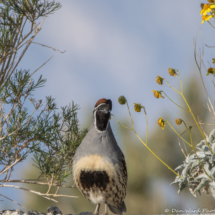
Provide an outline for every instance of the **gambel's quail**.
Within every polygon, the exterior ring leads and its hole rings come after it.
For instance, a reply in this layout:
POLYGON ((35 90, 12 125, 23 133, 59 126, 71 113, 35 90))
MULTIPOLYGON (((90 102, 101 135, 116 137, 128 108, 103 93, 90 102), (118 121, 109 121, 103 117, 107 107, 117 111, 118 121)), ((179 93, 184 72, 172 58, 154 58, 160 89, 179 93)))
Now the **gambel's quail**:
POLYGON ((73 174, 76 185, 85 197, 92 202, 97 205, 94 214, 98 215, 99 213, 100 204, 105 204, 105 215, 109 214, 107 206, 114 214, 122 214, 122 212, 126 212, 126 207, 124 201, 126 195, 127 177, 127 171, 124 156, 117 143, 114 136, 109 122, 110 118, 110 112, 112 109, 112 104, 111 100, 103 99, 98 100, 95 106, 90 126, 88 132, 76 152, 73 159, 73 174))

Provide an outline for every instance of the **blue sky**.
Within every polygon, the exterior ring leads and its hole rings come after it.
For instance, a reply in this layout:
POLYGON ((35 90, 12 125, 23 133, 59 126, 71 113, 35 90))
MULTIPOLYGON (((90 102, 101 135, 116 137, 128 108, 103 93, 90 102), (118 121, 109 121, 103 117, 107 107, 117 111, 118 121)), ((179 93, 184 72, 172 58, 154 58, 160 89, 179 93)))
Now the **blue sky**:
MULTIPOLYGON (((126 108, 119 105, 117 101, 119 96, 124 95, 129 102, 138 132, 145 130, 145 123, 132 108, 134 102, 140 103, 146 107, 149 123, 149 129, 153 130, 153 126, 157 126, 157 120, 163 111, 171 106, 170 116, 176 117, 178 108, 169 102, 166 98, 158 100, 153 96, 152 90, 164 90, 173 99, 180 101, 179 97, 167 86, 160 86, 155 83, 156 76, 160 75, 167 78, 173 86, 179 89, 179 80, 168 75, 168 67, 179 69, 184 82, 192 75, 199 76, 194 60, 193 40, 197 30, 198 40, 198 47, 201 47, 201 30, 205 44, 213 45, 214 32, 207 22, 201 25, 200 6, 201 0, 184 1, 158 0, 142 1, 138 0, 134 1, 123 0, 97 1, 75 0, 71 1, 61 0, 62 8, 46 19, 40 32, 34 41, 59 49, 66 52, 62 54, 40 46, 32 44, 20 65, 23 68, 33 70, 37 68, 53 55, 52 60, 35 74, 36 79, 41 73, 47 80, 46 86, 34 93, 38 100, 52 94, 59 106, 67 105, 71 100, 80 105, 79 115, 81 127, 86 126, 86 122, 90 120, 93 108, 98 99, 103 98, 111 99, 113 103, 113 113, 120 119, 129 119, 126 108)), ((205 49, 205 59, 210 60, 213 56, 211 49, 205 49)), ((113 128, 117 126, 112 119, 113 128)))
MULTIPOLYGON (((33 70, 38 67, 51 56, 54 55, 51 61, 42 68, 35 76, 43 74, 47 81, 46 87, 37 92, 38 99, 47 95, 52 95, 60 106, 68 104, 72 100, 80 105, 79 116, 82 124, 91 118, 91 112, 96 101, 101 98, 108 98, 113 100, 113 113, 119 118, 124 117, 127 112, 126 108, 120 106, 117 101, 119 96, 124 95, 128 100, 131 107, 135 101, 145 106, 148 114, 150 129, 154 126, 162 111, 171 106, 173 112, 177 112, 178 108, 174 106, 166 99, 158 100, 153 97, 152 90, 163 90, 174 99, 180 98, 172 92, 167 86, 160 86, 155 83, 156 76, 160 75, 167 78, 175 87, 179 87, 178 78, 170 77, 167 70, 169 67, 176 68, 180 71, 183 82, 192 75, 198 76, 193 55, 193 40, 198 29, 198 46, 201 47, 201 29, 205 43, 210 44, 213 36, 212 28, 206 23, 201 26, 200 5, 201 1, 172 1, 168 0, 160 1, 155 0, 149 1, 134 1, 120 0, 118 1, 61 1, 63 7, 53 15, 49 16, 44 23, 41 31, 35 41, 48 45, 66 52, 62 54, 33 44, 23 60, 23 67, 33 70)), ((211 49, 205 50, 206 59, 212 59, 211 49)), ((135 112, 134 117, 137 121, 137 127, 139 127, 138 116, 135 112)))

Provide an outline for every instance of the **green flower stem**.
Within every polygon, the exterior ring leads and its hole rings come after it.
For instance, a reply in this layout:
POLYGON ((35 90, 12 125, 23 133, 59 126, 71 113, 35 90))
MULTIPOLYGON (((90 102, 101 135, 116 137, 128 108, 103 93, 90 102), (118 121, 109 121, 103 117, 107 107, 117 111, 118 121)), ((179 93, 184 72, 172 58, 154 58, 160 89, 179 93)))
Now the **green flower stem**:
POLYGON ((188 103, 183 94, 182 89, 182 83, 180 74, 178 70, 177 71, 180 81, 181 87, 181 91, 180 93, 188 108, 190 113, 191 113, 192 116, 201 134, 206 142, 206 143, 210 150, 212 154, 214 154, 209 144, 206 139, 204 134, 203 134, 202 130, 199 125, 190 107, 188 103))
POLYGON ((207 176, 211 179, 212 179, 208 174, 205 169, 203 165, 196 152, 195 148, 193 144, 191 132, 190 128, 189 130, 185 122, 182 120, 188 132, 189 132, 191 143, 192 148, 201 166, 207 176))
POLYGON ((189 112, 190 111, 180 106, 176 103, 168 96, 167 95, 164 91, 160 91, 163 92, 168 99, 177 106, 182 109, 189 112))
POLYGON ((128 102, 126 102, 129 113, 132 124, 132 128, 134 131, 134 124, 131 114, 129 107, 128 102))
POLYGON ((118 123, 123 127, 129 130, 133 130, 133 129, 125 126, 119 122, 113 114, 110 115, 113 116, 117 123, 118 123))
POLYGON ((192 145, 184 139, 182 138, 180 134, 177 133, 177 132, 171 125, 168 121, 164 121, 167 123, 168 123, 168 124, 171 128, 179 137, 180 138, 191 147, 192 147, 192 145))
POLYGON ((181 94, 183 99, 184 99, 185 102, 194 120, 199 130, 203 137, 206 142, 206 143, 210 150, 212 154, 214 154, 210 146, 205 137, 205 136, 202 131, 193 113, 188 103, 183 94, 181 94))
POLYGON ((134 129, 134 132, 140 141, 153 155, 162 163, 171 171, 175 174, 181 178, 183 177, 177 173, 170 167, 161 159, 148 147, 146 143, 145 144, 136 132, 134 129))
POLYGON ((146 111, 144 106, 142 106, 143 109, 145 114, 146 120, 146 146, 147 144, 148 130, 148 121, 146 111))
POLYGON ((214 28, 215 28, 215 26, 214 26, 208 21, 209 24, 214 28))
POLYGON ((182 82, 180 74, 178 70, 176 69, 177 72, 180 80, 181 92, 182 95, 182 82))
MULTIPOLYGON (((127 105, 128 109, 132 124, 132 129, 125 126, 119 122, 113 114, 111 114, 119 125, 120 125, 125 128, 130 130, 134 130, 133 131, 142 144, 155 156, 158 160, 162 163, 170 170, 179 177, 182 178, 182 176, 181 176, 177 173, 170 167, 161 159, 150 149, 147 145, 139 136, 134 128, 134 125, 132 117, 130 111, 128 104, 127 102, 127 105)), ((148 130, 148 120, 147 122, 147 132, 148 130)), ((145 116, 146 114, 145 108, 144 107, 145 116)), ((146 119, 147 121, 147 118, 146 119)))
POLYGON ((172 87, 166 79, 163 80, 169 85, 170 89, 171 88, 175 91, 180 94, 180 92, 176 90, 176 89, 172 87))

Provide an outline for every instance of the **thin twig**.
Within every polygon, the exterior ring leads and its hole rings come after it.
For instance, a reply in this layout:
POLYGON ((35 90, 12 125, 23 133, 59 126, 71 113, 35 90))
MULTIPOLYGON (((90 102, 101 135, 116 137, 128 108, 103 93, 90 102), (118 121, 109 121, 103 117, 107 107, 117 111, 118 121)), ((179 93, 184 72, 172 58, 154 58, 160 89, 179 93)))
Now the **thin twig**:
POLYGON ((178 136, 180 138, 191 147, 191 144, 185 140, 185 139, 181 137, 182 136, 178 134, 178 133, 172 126, 168 121, 164 121, 167 123, 168 123, 171 128, 178 136))
POLYGON ((78 196, 74 196, 59 194, 47 194, 39 192, 25 188, 13 185, 4 185, 0 184, 0 187, 8 187, 15 188, 30 192, 36 194, 45 198, 49 200, 51 200, 57 203, 58 203, 58 201, 50 197, 66 197, 75 198, 79 198, 78 196))
POLYGON ((117 123, 119 124, 123 127, 130 130, 134 130, 133 129, 125 126, 119 122, 113 114, 110 115, 113 116, 117 123))
MULTIPOLYGON (((25 179, 17 180, 13 179, 15 180, 7 180, 7 183, 23 183, 34 184, 48 186, 48 183, 37 181, 37 179, 31 179, 33 180, 25 179)), ((76 187, 75 185, 71 186, 61 185, 54 183, 53 182, 53 186, 56 186, 62 188, 76 188, 76 187)), ((6 180, 0 180, 0 183, 6 182, 6 180)))
POLYGON ((5 168, 5 169, 0 172, 0 176, 1 175, 3 174, 15 165, 23 158, 21 157, 18 159, 13 163, 9 166, 5 168))
POLYGON ((206 44, 205 45, 206 47, 211 48, 215 48, 215 46, 210 46, 206 44))
POLYGON ((196 46, 197 34, 197 30, 196 32, 196 39, 194 41, 194 57, 197 67, 199 71, 200 76, 202 83, 203 86, 208 99, 208 101, 210 104, 210 105, 212 108, 213 110, 213 106, 207 91, 202 75, 201 69, 201 65, 202 63, 204 67, 207 72, 206 66, 205 68, 204 62, 202 58, 198 53, 196 50, 196 46), (200 63, 200 65, 197 60, 197 56, 199 57, 200 63))
POLYGON ((168 84, 170 88, 174 90, 176 92, 180 94, 182 93, 180 92, 171 86, 167 80, 165 78, 164 81, 168 84))
POLYGON ((130 117, 132 125, 133 131, 134 129, 134 124, 131 114, 129 107, 128 102, 126 102, 128 110, 130 117))
POLYGON ((180 142, 180 138, 178 138, 179 145, 183 154, 184 154, 185 158, 187 157, 182 147, 180 142))
POLYGON ((47 61, 38 68, 32 73, 31 72, 31 76, 44 66, 49 60, 52 60, 50 59, 54 56, 52 55, 47 61))
POLYGON ((52 50, 57 51, 61 53, 65 53, 67 51, 65 50, 66 51, 61 51, 52 47, 39 43, 35 42, 31 42, 34 44, 40 45, 44 47, 52 49, 52 50))
POLYGON ((41 196, 46 196, 59 197, 64 197, 75 198, 79 198, 79 196, 74 196, 59 194, 44 194, 41 196))
POLYGON ((145 144, 136 132, 134 129, 134 132, 140 141, 153 155, 162 163, 170 170, 179 177, 182 178, 182 176, 177 173, 170 167, 160 158, 148 147, 149 146, 145 144))
POLYGON ((162 91, 169 100, 177 106, 182 109, 189 112, 190 111, 182 107, 176 103, 168 96, 167 95, 164 91, 162 91))
POLYGON ((46 196, 48 194, 52 186, 53 182, 54 174, 52 172, 52 176, 51 183, 48 184, 48 189, 46 193, 46 196))
POLYGON ((148 133, 148 121, 147 114, 145 109, 146 108, 142 106, 143 109, 145 114, 146 122, 146 144, 147 146, 148 133))
POLYGON ((0 195, 1 196, 17 204, 22 207, 25 211, 28 211, 26 208, 17 202, 1 194, 0 195))
MULTIPOLYGON (((206 125, 215 126, 215 124, 211 124, 203 123, 199 123, 197 124, 206 125)), ((180 136, 187 132, 187 130, 186 130, 180 134, 180 136)), ((193 127, 198 126, 195 124, 190 127, 193 127)))
POLYGON ((36 191, 21 187, 13 185, 4 185, 0 184, 0 187, 9 187, 19 189, 30 192, 43 197, 49 200, 51 200, 57 203, 58 203, 58 201, 52 198, 45 196, 47 195, 36 191))

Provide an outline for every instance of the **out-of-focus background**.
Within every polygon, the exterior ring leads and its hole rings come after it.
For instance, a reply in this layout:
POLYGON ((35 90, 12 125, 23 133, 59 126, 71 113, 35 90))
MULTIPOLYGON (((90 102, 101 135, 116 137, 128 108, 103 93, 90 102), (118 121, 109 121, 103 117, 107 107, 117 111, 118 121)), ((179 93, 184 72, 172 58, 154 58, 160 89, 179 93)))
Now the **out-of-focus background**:
MULTIPOLYGON (((146 108, 149 124, 149 136, 148 145, 173 169, 182 163, 184 159, 176 134, 166 125, 163 131, 157 124, 157 119, 161 117, 170 121, 180 134, 184 131, 183 126, 177 126, 173 123, 175 118, 183 118, 189 126, 194 124, 190 116, 172 103, 166 98, 157 100, 153 95, 152 90, 163 90, 176 102, 185 107, 181 97, 172 90, 165 84, 161 86, 155 83, 155 79, 158 74, 164 77, 176 88, 180 87, 178 77, 171 77, 168 73, 168 67, 179 69, 182 78, 184 93, 196 116, 204 122, 211 123, 212 121, 206 107, 206 98, 194 59, 194 49, 193 42, 197 35, 197 48, 201 48, 203 43, 206 66, 211 67, 207 61, 213 58, 213 49, 205 47, 204 44, 213 45, 214 31, 207 22, 201 25, 200 6, 201 0, 189 1, 185 0, 177 1, 168 0, 134 1, 123 0, 113 1, 91 1, 75 0, 71 1, 61 0, 62 8, 46 19, 41 32, 34 41, 62 50, 67 50, 64 54, 32 44, 20 65, 24 69, 35 70, 53 55, 53 59, 34 75, 35 79, 41 74, 47 79, 46 86, 36 91, 34 96, 38 99, 43 99, 50 94, 54 97, 59 107, 66 105, 72 101, 80 105, 79 116, 81 128, 88 127, 94 105, 98 99, 103 98, 111 99, 113 103, 112 113, 123 123, 130 125, 128 112, 125 106, 119 106, 118 97, 124 95, 127 99, 130 106, 136 129, 141 138, 145 139, 145 118, 143 113, 136 113, 133 108, 134 103, 140 103, 146 108)), ((203 208, 214 209, 214 200, 210 194, 203 194, 195 199, 186 189, 179 194, 177 192, 177 185, 169 185, 175 179, 175 175, 147 151, 134 134, 120 127, 112 117, 111 124, 116 138, 125 155, 128 169, 128 179, 127 196, 125 200, 127 207, 127 214, 146 214, 163 213, 166 208, 173 209, 194 209, 203 208)), ((83 211, 94 211, 95 206, 82 197, 81 193, 75 189, 61 189, 62 193, 80 196, 76 199, 60 198, 58 205, 34 194, 11 188, 1 188, 1 193, 20 203, 29 209, 33 209, 43 212, 51 205, 55 205, 62 209, 62 213, 79 213, 83 211)), ((26 178, 30 179, 37 178, 39 174, 38 170, 32 165, 33 161, 29 157, 28 160, 19 165, 12 175, 12 179, 19 179, 26 178)), ((21 208, 11 201, 1 198, 1 209, 21 208)), ((212 85, 204 69, 203 74, 209 94, 213 98, 213 90, 212 85)), ((194 143, 198 143, 202 138, 199 134, 197 128, 193 128, 194 143)), ((45 192, 48 188, 27 185, 23 186, 45 192)), ((203 126, 207 134, 212 130, 213 126, 203 126)), ((72 177, 66 184, 73 185, 72 177)), ((189 138, 185 134, 183 138, 189 138)), ((188 153, 192 150, 188 149, 188 153)))

